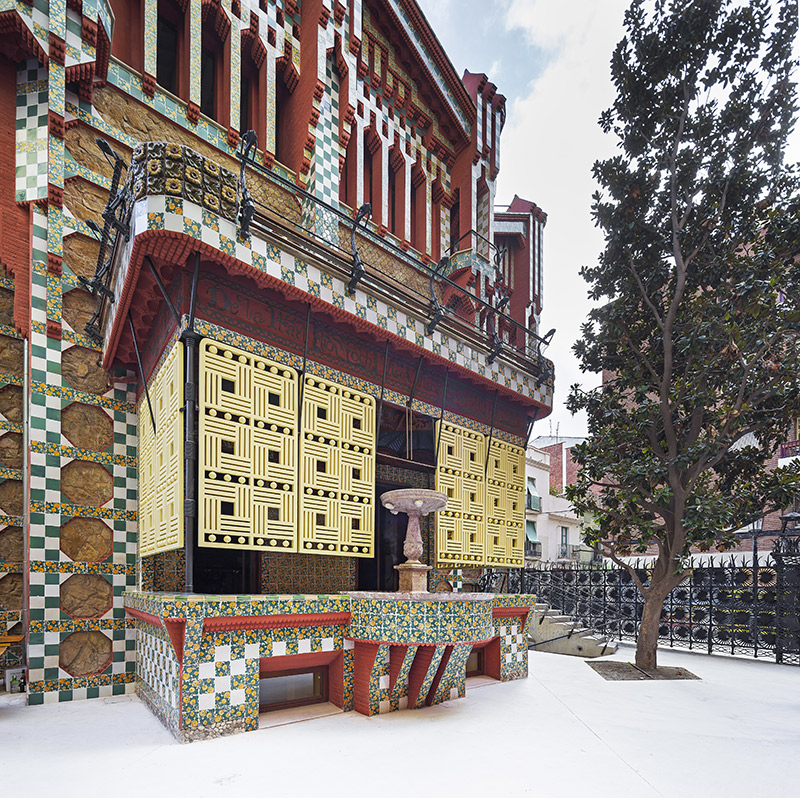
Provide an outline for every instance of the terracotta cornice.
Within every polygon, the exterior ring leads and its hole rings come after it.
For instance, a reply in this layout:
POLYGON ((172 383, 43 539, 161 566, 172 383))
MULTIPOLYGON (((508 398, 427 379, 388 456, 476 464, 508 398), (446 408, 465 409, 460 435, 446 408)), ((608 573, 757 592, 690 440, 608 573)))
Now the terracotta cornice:
POLYGON ((221 616, 203 619, 203 633, 207 634, 225 631, 283 628, 297 628, 313 626, 342 626, 350 624, 351 616, 350 612, 320 613, 240 616, 221 616))
POLYGON ((526 605, 524 606, 516 606, 494 607, 492 611, 493 618, 519 617, 522 618, 526 617, 530 611, 530 607, 526 605))

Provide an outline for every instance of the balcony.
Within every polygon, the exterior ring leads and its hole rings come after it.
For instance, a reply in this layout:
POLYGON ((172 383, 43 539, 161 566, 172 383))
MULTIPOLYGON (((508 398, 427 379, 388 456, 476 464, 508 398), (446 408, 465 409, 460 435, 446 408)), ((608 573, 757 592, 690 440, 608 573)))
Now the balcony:
POLYGON ((536 512, 541 512, 541 497, 537 495, 528 494, 526 498, 526 510, 530 510, 536 512))

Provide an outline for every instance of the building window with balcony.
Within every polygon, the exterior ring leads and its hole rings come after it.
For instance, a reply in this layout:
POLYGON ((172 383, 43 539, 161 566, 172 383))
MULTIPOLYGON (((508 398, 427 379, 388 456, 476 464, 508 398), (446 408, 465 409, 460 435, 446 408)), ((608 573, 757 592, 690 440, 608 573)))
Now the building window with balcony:
POLYGON ((541 512, 541 498, 538 493, 536 485, 536 480, 533 478, 528 478, 527 483, 526 509, 541 512))
POLYGON ((568 535, 569 529, 565 526, 561 526, 560 529, 561 540, 559 558, 568 558, 570 553, 568 541, 568 535))

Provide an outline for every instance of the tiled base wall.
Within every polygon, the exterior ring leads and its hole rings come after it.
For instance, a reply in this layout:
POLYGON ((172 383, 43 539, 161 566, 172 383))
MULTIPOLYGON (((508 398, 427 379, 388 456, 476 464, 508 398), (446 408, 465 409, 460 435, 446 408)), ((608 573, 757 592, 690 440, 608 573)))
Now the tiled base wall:
POLYGON ((357 559, 352 557, 340 557, 306 554, 278 554, 265 551, 262 555, 261 590, 267 594, 337 593, 357 589, 357 559))

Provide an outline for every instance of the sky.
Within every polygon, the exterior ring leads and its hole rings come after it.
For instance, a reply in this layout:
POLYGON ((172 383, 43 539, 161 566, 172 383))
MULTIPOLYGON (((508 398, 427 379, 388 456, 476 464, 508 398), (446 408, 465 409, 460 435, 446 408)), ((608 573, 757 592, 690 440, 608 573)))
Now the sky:
MULTIPOLYGON (((544 293, 541 332, 557 328, 547 354, 555 363, 555 395, 552 415, 536 423, 532 436, 548 435, 577 436, 586 434, 586 419, 581 415, 571 416, 565 405, 570 386, 577 381, 588 388, 599 384, 599 375, 582 373, 571 350, 591 305, 587 297, 587 285, 579 275, 580 266, 594 264, 603 248, 603 238, 590 217, 591 195, 597 189, 590 172, 594 162, 614 154, 615 138, 603 134, 596 121, 614 100, 608 65, 615 45, 623 36, 622 20, 629 0, 417 0, 457 71, 484 72, 507 99, 507 120, 501 136, 501 165, 498 181, 497 204, 508 204, 515 193, 538 204, 548 215, 544 238, 544 293)), ((788 155, 800 161, 800 131, 796 131, 788 155)))

